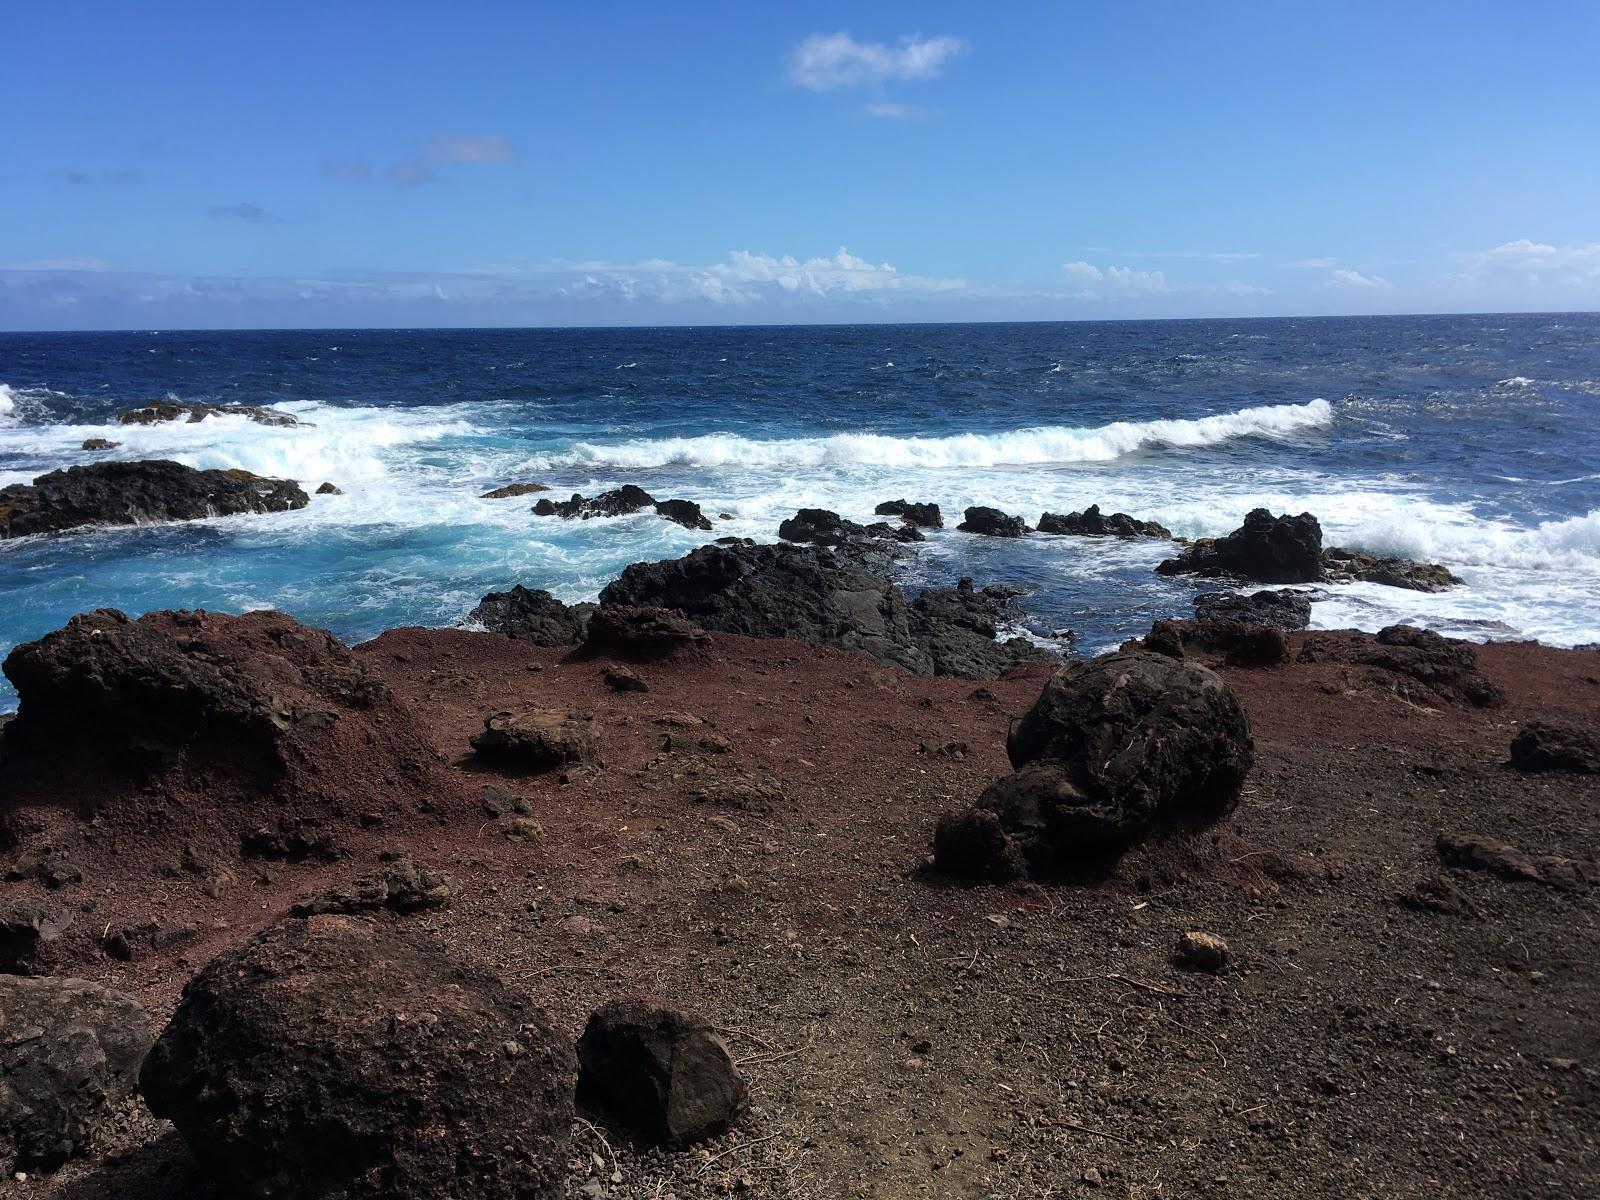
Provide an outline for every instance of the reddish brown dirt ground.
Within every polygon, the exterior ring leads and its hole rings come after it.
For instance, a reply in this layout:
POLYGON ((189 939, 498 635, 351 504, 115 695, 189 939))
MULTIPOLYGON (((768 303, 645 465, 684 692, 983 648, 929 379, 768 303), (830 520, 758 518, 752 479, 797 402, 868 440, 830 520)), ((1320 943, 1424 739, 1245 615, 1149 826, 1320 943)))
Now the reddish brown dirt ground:
MULTIPOLYGON (((207 923, 202 939, 125 964, 86 955, 71 970, 139 996, 163 1019, 192 967, 281 914, 298 895, 365 870, 393 843, 455 875, 462 893, 451 909, 405 918, 537 994, 574 1037, 598 1002, 644 990, 699 1011, 723 1031, 754 1088, 750 1119, 712 1146, 678 1155, 636 1155, 590 1125, 575 1135, 571 1196, 680 1198, 739 1191, 758 1198, 1576 1196, 1600 1192, 1600 888, 1569 891, 1449 871, 1477 915, 1412 912, 1395 900, 1418 877, 1440 873, 1433 842, 1440 831, 1492 836, 1531 851, 1591 859, 1600 853, 1600 778, 1521 775, 1503 765, 1516 724, 1530 716, 1593 723, 1600 712, 1600 654, 1518 645, 1485 646, 1480 664, 1509 694, 1504 708, 1425 710, 1330 663, 1227 672, 1252 718, 1259 756, 1239 811, 1211 835, 1136 850, 1102 886, 954 886, 923 871, 933 821, 1004 772, 1006 727, 1038 694, 1043 668, 988 684, 913 677, 839 650, 718 635, 680 661, 638 667, 651 691, 617 695, 602 684, 603 663, 469 632, 397 630, 360 651, 415 705, 459 771, 526 797, 536 828, 511 838, 506 819, 443 817, 432 833, 371 831, 336 865, 249 869, 220 901, 130 853, 100 863, 53 898, 93 909, 84 919, 207 923), (484 771, 464 753, 485 714, 530 702, 594 713, 604 766, 512 779, 484 771), (1182 972, 1169 961, 1178 934, 1198 928, 1228 939, 1235 964, 1219 977, 1182 972), (701 747, 715 733, 732 749, 701 747)), ((104 1136, 101 1153, 49 1179, 0 1184, 1 1197, 196 1197, 210 1195, 171 1134, 132 1104, 104 1136)))

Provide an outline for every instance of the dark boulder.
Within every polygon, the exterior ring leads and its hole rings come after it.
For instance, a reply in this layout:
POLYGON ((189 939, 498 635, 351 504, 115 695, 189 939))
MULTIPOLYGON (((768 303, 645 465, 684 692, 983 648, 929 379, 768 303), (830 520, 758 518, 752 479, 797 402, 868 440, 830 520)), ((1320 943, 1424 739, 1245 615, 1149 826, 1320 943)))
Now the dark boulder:
POLYGON ((318 916, 273 926, 212 961, 187 984, 176 1012, 145 1061, 139 1083, 153 1113, 172 1121, 225 1194, 291 1200, 436 1200, 444 1196, 478 1200, 536 1200, 558 1196, 572 1119, 575 1064, 569 1044, 531 1000, 482 968, 455 963, 441 942, 411 930, 339 916, 318 916))
POLYGON ((1588 774, 1600 774, 1600 733, 1593 727, 1583 728, 1535 721, 1523 725, 1513 739, 1510 748, 1510 762, 1513 767, 1528 772, 1563 771, 1588 774))
POLYGON ((343 490, 331 482, 323 482, 316 490, 315 495, 344 495, 343 490))
POLYGON ((73 922, 72 910, 52 911, 36 905, 23 903, 7 905, 0 909, 0 973, 7 975, 32 975, 46 973, 52 965, 54 945, 73 922))
POLYGON ((121 443, 101 437, 91 437, 83 441, 80 448, 85 451, 109 451, 120 447, 121 443))
POLYGON ((1260 667, 1280 665, 1290 661, 1290 650, 1287 638, 1281 629, 1253 622, 1212 618, 1208 619, 1157 621, 1143 640, 1143 648, 1177 659, 1214 659, 1235 667, 1260 667))
POLYGON ((1462 584, 1462 580, 1440 564, 1434 564, 1394 557, 1377 556, 1344 548, 1330 548, 1324 552, 1322 560, 1325 579, 1337 582, 1361 581, 1423 592, 1440 592, 1462 584))
POLYGON ((1462 703, 1491 708, 1504 702, 1504 692, 1478 669, 1476 648, 1469 642, 1446 638, 1432 631, 1406 625, 1395 625, 1379 631, 1373 638, 1365 635, 1311 635, 1300 648, 1299 661, 1341 663, 1363 668, 1363 683, 1390 689, 1409 701, 1433 705, 1462 703))
POLYGON ((491 490, 482 494, 481 498, 488 499, 495 499, 516 498, 528 495, 546 492, 552 490, 549 486, 541 483, 530 482, 505 485, 491 490))
POLYGON ((132 1093, 139 1069, 153 1038, 145 1009, 130 997, 80 979, 0 976, 0 1170, 15 1171, 53 1170, 83 1151, 116 1105, 132 1093))
POLYGON ((485 719, 483 731, 469 740, 478 757, 518 769, 540 771, 567 765, 594 761, 596 753, 592 719, 588 716, 529 706, 519 712, 499 712, 485 719))
POLYGON ((838 549, 783 544, 765 545, 736 541, 702 547, 679 559, 630 565, 601 595, 602 605, 670 608, 682 613, 701 628, 756 637, 792 638, 862 650, 917 674, 991 678, 1018 662, 1048 660, 1055 656, 1018 638, 1000 644, 994 634, 1009 602, 987 591, 931 589, 913 605, 881 570, 892 558, 877 547, 893 545, 876 541, 852 542, 838 549))
POLYGON ((658 514, 664 518, 692 530, 710 531, 713 527, 711 520, 704 515, 698 503, 682 499, 669 499, 655 503, 655 507, 658 514))
POLYGON ((940 506, 936 503, 911 502, 904 499, 881 502, 874 508, 874 514, 882 516, 898 516, 908 525, 926 528, 943 528, 943 520, 940 506))
POLYGON ((575 493, 566 501, 539 500, 532 510, 536 515, 586 519, 626 515, 647 509, 654 509, 656 501, 649 493, 634 485, 625 485, 620 488, 601 493, 591 499, 575 493))
POLYGON ((542 646, 553 647, 573 645, 581 641, 586 627, 597 606, 590 604, 566 605, 544 590, 515 585, 510 591, 487 593, 468 616, 468 620, 479 624, 489 631, 542 646))
POLYGON ((296 427, 306 424, 291 414, 263 406, 231 404, 186 403, 164 400, 156 400, 137 408, 118 412, 116 418, 119 423, 127 425, 148 425, 180 421, 197 423, 211 416, 241 416, 259 424, 277 427, 296 427))
POLYGON ((1482 837, 1441 833, 1436 838, 1435 849, 1442 864, 1456 869, 1483 871, 1510 882, 1530 882, 1562 890, 1574 890, 1600 883, 1600 864, 1559 855, 1534 855, 1507 843, 1482 837))
POLYGON ((347 886, 327 889, 293 905, 290 911, 293 916, 302 917, 324 914, 353 914, 387 911, 404 914, 448 906, 457 891, 451 876, 415 861, 403 853, 392 857, 379 872, 358 877, 347 886))
POLYGON ((896 525, 886 522, 873 522, 864 527, 865 537, 883 539, 901 543, 916 543, 926 541, 926 537, 917 526, 907 523, 896 525))
POLYGON ((1232 576, 1269 583, 1313 582, 1322 579, 1322 534, 1319 522, 1312 514, 1274 516, 1268 509, 1260 508, 1249 512, 1240 528, 1220 539, 1199 539, 1188 546, 1178 558, 1163 561, 1156 570, 1163 575, 1196 574, 1204 576, 1232 576))
POLYGON ((706 638, 705 631, 676 611, 657 607, 635 607, 616 605, 602 605, 593 612, 586 629, 583 644, 590 653, 605 654, 641 661, 649 661, 665 657, 706 638))
POLYGON ((1172 539, 1170 530, 1156 522, 1141 520, 1119 511, 1107 516, 1102 514, 1098 505, 1091 505, 1081 513, 1055 514, 1047 512, 1041 515, 1038 525, 1038 532, 1053 534, 1088 536, 1108 536, 1126 539, 1145 538, 1172 539))
POLYGON ((1228 620, 1268 626, 1287 632, 1297 631, 1310 626, 1312 597, 1309 593, 1286 589, 1257 591, 1249 595, 1235 592, 1208 592, 1197 595, 1193 601, 1197 618, 1204 620, 1228 620))
POLYGON ((918 542, 924 540, 923 535, 913 526, 876 522, 866 526, 844 519, 830 510, 810 508, 801 510, 780 524, 778 535, 787 541, 837 548, 866 539, 883 539, 896 542, 918 542))
POLYGON ((988 536, 1013 538, 1022 537, 1030 530, 1021 517, 1012 516, 992 507, 975 506, 965 509, 964 519, 957 527, 960 531, 988 536))
POLYGON ((975 805, 996 819, 949 818, 935 841, 936 863, 948 872, 993 879, 1013 874, 1020 859, 1033 874, 1106 869, 1131 845, 1159 830, 1199 828, 1221 819, 1236 805, 1254 754, 1248 719, 1234 691, 1212 671, 1152 653, 1120 652, 1064 667, 1052 677, 1030 711, 1013 727, 1006 744, 1015 773, 992 784, 975 805), (1005 837, 996 839, 995 821, 1005 837))
POLYGON ((13 484, 0 489, 0 538, 18 537, 97 525, 126 525, 189 520, 249 513, 269 513, 305 508, 310 499, 294 481, 265 478, 242 470, 197 470, 171 461, 153 460, 137 462, 104 462, 71 467, 36 477, 32 484, 13 484))
POLYGON ((577 1091, 579 1103, 605 1117, 641 1145, 680 1148, 726 1132, 745 1110, 748 1090, 722 1041, 701 1021, 681 1011, 642 999, 613 1002, 593 1012, 577 1045, 579 1068, 577 1091))

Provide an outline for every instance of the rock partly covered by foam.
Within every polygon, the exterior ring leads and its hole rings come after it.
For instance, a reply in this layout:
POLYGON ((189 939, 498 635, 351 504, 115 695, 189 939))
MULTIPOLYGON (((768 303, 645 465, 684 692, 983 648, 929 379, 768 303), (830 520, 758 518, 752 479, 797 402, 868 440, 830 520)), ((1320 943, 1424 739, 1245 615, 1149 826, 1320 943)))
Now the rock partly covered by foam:
POLYGON ((572 645, 581 641, 588 622, 597 606, 593 604, 567 605, 547 591, 516 585, 508 591, 487 593, 467 618, 489 631, 548 647, 572 645))
POLYGON ((691 529, 710 530, 712 525, 697 503, 681 499, 658 501, 643 489, 632 484, 604 492, 590 499, 575 492, 567 501, 539 500, 532 509, 536 515, 583 519, 620 516, 653 509, 662 517, 691 529))
POLYGON ((1047 512, 1041 515, 1037 528, 1041 533, 1087 536, 1108 536, 1126 539, 1145 538, 1172 539, 1171 531, 1154 521, 1142 520, 1121 512, 1103 515, 1098 505, 1092 505, 1080 513, 1056 514, 1047 512))
POLYGON ((164 400, 156 400, 137 408, 121 411, 115 415, 119 423, 127 425, 147 425, 180 421, 197 423, 211 416, 234 416, 243 417, 262 425, 277 427, 296 427, 306 424, 291 414, 267 407, 252 405, 197 403, 186 403, 164 400))
POLYGON ((266 478, 241 470, 197 470, 169 460, 106 462, 76 466, 39 476, 30 484, 14 484, 0 489, 0 538, 18 537, 96 525, 126 525, 190 520, 247 513, 271 513, 303 508, 309 503, 309 496, 293 481, 266 478))
POLYGON ((420 795, 438 804, 459 790, 413 712, 366 663, 326 631, 303 626, 285 614, 263 611, 236 617, 200 611, 154 612, 135 620, 114 609, 75 616, 64 628, 12 650, 3 667, 20 696, 20 712, 6 730, 0 780, 18 801, 50 805, 68 785, 83 808, 99 807, 105 820, 140 827, 159 811, 161 826, 183 825, 187 836, 239 837, 259 822, 262 802, 270 800, 280 819, 321 818, 389 807, 397 795, 420 795))
POLYGON ((682 1011, 643 998, 610 1003, 593 1013, 577 1046, 579 1066, 578 1100, 624 1130, 638 1144, 679 1148, 726 1132, 746 1108, 748 1089, 721 1040, 701 1020, 682 1011))
POLYGON ((551 491, 549 486, 541 483, 533 482, 525 482, 500 486, 482 494, 481 498, 488 499, 497 499, 514 498, 551 491))
POLYGON ((1235 592, 1208 592, 1197 595, 1194 600, 1195 616, 1202 620, 1228 620, 1268 626, 1286 632, 1291 632, 1309 627, 1312 599, 1309 593, 1287 589, 1269 590, 1263 589, 1248 595, 1235 592))
POLYGON ((912 502, 903 499, 881 502, 874 508, 874 514, 882 516, 898 516, 905 524, 926 528, 943 528, 943 519, 939 504, 931 502, 912 502))
POLYGON ((1064 667, 1052 677, 1031 709, 1011 730, 1006 749, 1016 772, 990 786, 969 812, 944 817, 935 833, 935 862, 950 873, 1002 881, 1028 874, 1107 867, 1132 844, 1160 828, 1198 828, 1222 818, 1235 806, 1255 753, 1248 720, 1235 692, 1213 671, 1148 652, 1120 652, 1064 667))
POLYGON ((139 1084, 153 1112, 172 1121, 206 1169, 230 1195, 296 1200, 429 1200, 464 1196, 478 1200, 540 1200, 558 1195, 574 1111, 575 1062, 571 1046, 527 996, 482 968, 455 963, 441 942, 411 930, 339 916, 318 916, 274 926, 213 960, 188 983, 176 1011, 145 1062, 139 1084))
POLYGON ((1264 507, 1250 511, 1240 528, 1222 538, 1196 540, 1176 558, 1163 561, 1157 568, 1158 573, 1169 575, 1189 573, 1207 576, 1229 575, 1262 582, 1277 583, 1313 582, 1322 579, 1322 530, 1316 517, 1309 513, 1275 516, 1264 507))
POLYGON ((1022 517, 1009 515, 995 508, 984 506, 972 506, 965 510, 964 519, 957 527, 960 531, 994 537, 1019 538, 1030 531, 1022 517))
POLYGON ((1442 565, 1394 557, 1378 556, 1336 546, 1325 551, 1322 559, 1325 579, 1337 582, 1367 582, 1422 592, 1442 592, 1464 582, 1442 565))
POLYGON ((131 1094, 152 1036, 145 1008, 130 997, 80 979, 0 976, 0 1168, 10 1171, 54 1170, 83 1150, 117 1104, 131 1094))
POLYGON ((861 650, 918 674, 990 679, 1017 662, 1049 660, 1056 657, 1018 637, 998 643, 994 636, 1014 594, 1003 589, 930 589, 911 603, 881 570, 892 558, 876 547, 888 544, 871 541, 833 549, 785 544, 763 545, 742 542, 705 546, 677 560, 633 564, 601 593, 602 605, 662 607, 679 610, 702 628, 757 637, 787 637, 861 650))

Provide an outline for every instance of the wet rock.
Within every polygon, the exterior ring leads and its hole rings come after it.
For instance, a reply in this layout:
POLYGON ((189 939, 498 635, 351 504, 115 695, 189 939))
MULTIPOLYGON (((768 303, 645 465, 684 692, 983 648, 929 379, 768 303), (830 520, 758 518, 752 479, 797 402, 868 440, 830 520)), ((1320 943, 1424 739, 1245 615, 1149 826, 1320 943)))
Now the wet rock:
POLYGON ((1287 589, 1263 589, 1248 595, 1235 592, 1211 592, 1198 594, 1194 600, 1195 616, 1202 620, 1232 620, 1267 626, 1288 632, 1304 629, 1310 625, 1312 597, 1309 593, 1287 589))
POLYGON ((623 665, 614 665, 606 668, 603 677, 606 684, 612 691, 642 693, 650 690, 647 682, 632 670, 623 665))
POLYGON ((1588 774, 1600 774, 1600 734, 1593 728, 1559 725, 1536 721, 1523 724, 1509 746, 1511 766, 1526 772, 1563 771, 1588 774))
POLYGON ((1341 582, 1360 581, 1424 592, 1440 592, 1462 584, 1462 580, 1441 565, 1393 557, 1377 556, 1345 548, 1330 548, 1323 553, 1324 576, 1327 580, 1341 582))
POLYGON ((1019 854, 1032 874, 1104 870, 1132 844, 1162 829, 1204 827, 1232 811, 1254 757, 1248 719, 1234 691, 1213 671, 1147 652, 1120 652, 1063 667, 1052 677, 1031 709, 1012 729, 1006 745, 1016 773, 992 783, 975 806, 994 814, 1004 838, 996 845, 992 824, 981 818, 960 825, 952 820, 936 843, 936 865, 953 873, 994 878, 1011 874, 1019 854), (958 844, 962 830, 985 839, 989 849, 958 844))
POLYGON ((558 1196, 573 1115, 574 1060, 569 1044, 530 1000, 482 968, 454 963, 442 942, 414 931, 340 916, 318 916, 274 926, 212 961, 190 981, 171 1020, 146 1060, 139 1083, 153 1113, 172 1121, 225 1194, 295 1200, 437 1200, 446 1196, 491 1200, 536 1200, 558 1196))
POLYGON ((579 1065, 578 1100, 630 1134, 641 1145, 680 1148, 726 1132, 745 1110, 748 1089, 723 1043, 696 1017, 645 999, 610 1003, 593 1013, 577 1046, 579 1065))
POLYGON ((1157 621, 1143 640, 1143 648, 1178 659, 1220 660, 1227 665, 1239 667, 1264 667, 1287 663, 1291 656, 1287 639, 1282 630, 1270 626, 1237 620, 1199 619, 1157 621))
POLYGON ((71 911, 50 911, 36 904, 8 904, 0 909, 0 973, 7 975, 31 975, 43 973, 50 965, 52 944, 70 927, 73 917, 71 911))
POLYGON ((604 605, 657 606, 678 610, 702 628, 757 637, 789 637, 859 650, 918 674, 990 679, 1017 662, 1047 660, 1055 656, 1020 639, 996 643, 995 630, 1008 609, 1009 594, 992 590, 931 589, 911 604, 881 570, 891 560, 877 553, 878 542, 852 542, 837 549, 786 544, 762 545, 737 541, 703 547, 679 559, 630 565, 600 596, 604 605))
POLYGON ((908 525, 926 528, 943 528, 943 517, 938 503, 911 502, 904 499, 881 502, 874 508, 874 514, 882 516, 898 516, 908 525))
POLYGON ((551 491, 549 486, 541 483, 531 482, 504 485, 482 494, 481 498, 488 499, 497 499, 514 498, 551 491))
POLYGON ((53 1170, 84 1150, 115 1106, 132 1093, 142 1059, 152 1043, 148 1017, 142 1006, 130 997, 79 979, 0 976, 0 1170, 15 1171, 53 1170))
POLYGON ((864 532, 867 537, 888 540, 901 543, 918 543, 927 540, 919 528, 909 524, 892 525, 886 522, 874 522, 864 526, 864 532))
POLYGON ((656 501, 649 493, 634 485, 625 485, 621 488, 603 492, 589 500, 576 492, 566 501, 539 500, 532 510, 536 515, 586 519, 626 515, 647 509, 654 509, 656 501))
POLYGON ((1600 882, 1600 866, 1593 862, 1556 855, 1532 855, 1510 844, 1486 838, 1441 833, 1436 840, 1436 850, 1442 864, 1456 869, 1485 871, 1507 881, 1536 883, 1564 890, 1572 890, 1600 882))
POLYGON ((343 490, 331 482, 323 482, 316 490, 316 495, 344 495, 343 490))
POLYGON ((211 416, 236 416, 245 417, 258 424, 277 427, 296 427, 306 424, 291 414, 263 406, 228 404, 186 403, 163 400, 157 400, 137 408, 118 412, 115 419, 123 425, 145 425, 181 421, 197 423, 211 416))
POLYGON ((1091 505, 1081 513, 1055 514, 1046 512, 1040 516, 1038 532, 1053 534, 1089 536, 1110 536, 1124 539, 1145 538, 1172 539, 1171 531, 1157 522, 1142 520, 1121 512, 1103 515, 1098 505, 1091 505))
POLYGON ((856 541, 876 538, 899 542, 914 542, 924 540, 920 532, 909 525, 893 526, 887 523, 879 522, 864 526, 856 522, 846 520, 830 510, 810 508, 798 510, 796 515, 781 523, 778 532, 780 537, 788 541, 830 547, 841 547, 856 541))
POLYGON ((1478 669, 1476 648, 1470 643, 1445 637, 1414 626, 1398 625, 1385 628, 1371 639, 1364 636, 1310 637, 1303 644, 1298 657, 1300 662, 1342 662, 1365 668, 1364 681, 1394 691, 1409 701, 1434 705, 1465 703, 1481 707, 1495 707, 1504 701, 1504 692, 1478 669))
POLYGON ((1274 516, 1269 510, 1262 508, 1250 511, 1240 528, 1220 539, 1198 539, 1174 559, 1164 560, 1156 569, 1161 575, 1196 574, 1207 576, 1229 575, 1269 583, 1313 582, 1322 579, 1322 533, 1319 522, 1312 514, 1274 516))
POLYGON ((101 437, 91 437, 83 441, 80 448, 85 451, 107 451, 119 448, 121 443, 101 437))
POLYGON ((456 885, 451 876, 420 863, 403 854, 391 859, 380 872, 358 877, 347 887, 328 889, 294 904, 290 911, 293 916, 304 917, 322 914, 359 914, 384 910, 405 914, 448 906, 456 893, 456 885))
POLYGON ((655 503, 655 507, 658 514, 666 519, 690 529, 708 531, 713 528, 711 520, 703 514, 701 507, 698 503, 682 499, 669 499, 655 503))
POLYGON ((487 593, 467 618, 489 631, 547 647, 574 645, 581 641, 589 620, 596 608, 593 604, 566 605, 547 591, 516 585, 509 591, 487 593))
POLYGON ((676 611, 660 607, 602 604, 590 617, 584 637, 584 647, 592 653, 613 655, 643 661, 659 660, 706 638, 705 631, 676 611))
POLYGON ((162 459, 137 462, 104 462, 65 468, 35 478, 32 484, 13 484, 0 489, 0 538, 12 538, 99 525, 124 525, 180 521, 250 513, 269 513, 305 508, 310 499, 294 481, 267 478, 239 470, 198 470, 162 459))
POLYGON ((484 731, 469 740, 478 757, 520 769, 545 770, 571 764, 591 762, 597 757, 592 719, 586 716, 530 706, 519 712, 500 712, 486 718, 484 731))
POLYGON ((1195 971, 1215 974, 1224 969, 1228 962, 1229 948, 1225 940, 1213 934, 1197 931, 1188 931, 1180 936, 1174 954, 1174 961, 1182 968, 1195 971))
POLYGON ((1006 514, 995 508, 983 506, 976 506, 965 509, 964 519, 956 528, 961 531, 988 536, 1014 538, 1023 536, 1030 530, 1022 518, 1006 514))

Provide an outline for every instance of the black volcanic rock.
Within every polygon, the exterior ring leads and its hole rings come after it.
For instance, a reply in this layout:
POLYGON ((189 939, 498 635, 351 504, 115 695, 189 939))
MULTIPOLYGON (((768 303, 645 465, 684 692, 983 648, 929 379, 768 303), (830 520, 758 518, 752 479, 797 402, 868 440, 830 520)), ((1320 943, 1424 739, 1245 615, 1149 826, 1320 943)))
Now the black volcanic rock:
POLYGON ((442 942, 416 931, 343 916, 317 916, 273 926, 213 960, 188 982, 170 1022, 143 1063, 139 1086, 154 1114, 172 1121, 223 1195, 281 1200, 554 1200, 567 1173, 566 1154, 574 1114, 575 1062, 571 1044, 525 994, 483 968, 455 962, 442 942))
POLYGON ((1088 536, 1109 536, 1126 539, 1149 537, 1170 540, 1172 535, 1170 530, 1156 522, 1141 520, 1119 511, 1107 516, 1102 514, 1098 505, 1092 505, 1080 513, 1056 514, 1047 512, 1041 515, 1037 528, 1041 533, 1088 536))
POLYGON ((1442 565, 1394 557, 1377 556, 1336 546, 1323 552, 1322 561, 1325 578, 1336 582, 1360 581, 1424 592, 1440 592, 1462 584, 1462 580, 1442 565))
MULTIPOLYGON (((713 526, 696 502, 679 499, 658 501, 642 488, 630 484, 589 498, 575 492, 567 501, 555 501, 547 498, 539 500, 532 509, 535 515, 583 519, 620 516, 653 509, 664 518, 691 529, 709 531, 713 526)), ((501 489, 499 493, 489 493, 491 497, 501 494, 512 494, 508 489, 501 489)))
POLYGON ((682 499, 669 499, 657 502, 655 506, 657 513, 666 519, 690 529, 708 531, 713 528, 711 520, 704 515, 698 503, 682 499))
POLYGON ((874 508, 874 514, 882 516, 898 516, 908 525, 929 528, 943 528, 943 520, 940 506, 936 503, 911 502, 904 499, 881 502, 874 508))
POLYGON ((1311 594, 1288 589, 1270 590, 1263 589, 1248 595, 1235 592, 1211 592, 1198 594, 1193 601, 1197 618, 1204 620, 1229 620, 1264 625, 1287 632, 1303 629, 1309 626, 1311 613, 1311 594))
POLYGON ((594 604, 566 605, 544 589, 529 589, 519 584, 505 592, 492 592, 484 596, 467 618, 490 631, 542 646, 556 647, 576 644, 581 641, 588 622, 596 608, 594 604))
POLYGON ((1534 721, 1523 725, 1510 744, 1510 762, 1513 767, 1528 772, 1563 771, 1587 774, 1600 774, 1600 730, 1592 726, 1585 728, 1534 721))
POLYGON ((125 525, 187 520, 239 514, 276 512, 304 508, 310 500, 294 481, 271 479, 238 470, 197 470, 171 461, 153 460, 137 462, 107 462, 76 466, 37 477, 32 484, 14 484, 0 489, 0 538, 18 537, 95 525, 125 525))
POLYGON ((1050 660, 1056 657, 1017 637, 1001 644, 992 635, 1006 612, 1009 595, 986 590, 931 589, 912 604, 883 572, 899 549, 894 543, 870 539, 850 542, 835 549, 785 544, 761 545, 739 541, 702 547, 679 559, 631 565, 601 593, 601 604, 677 609, 701 628, 758 637, 787 637, 862 650, 917 674, 991 678, 1016 662, 1050 660))
POLYGON ((826 509, 805 508, 780 524, 778 534, 787 541, 830 547, 841 547, 856 541, 879 539, 905 543, 925 540, 919 530, 908 524, 892 525, 886 522, 876 522, 866 526, 842 518, 836 513, 826 509))
POLYGON ((1322 532, 1317 518, 1310 514, 1275 516, 1265 508, 1251 510, 1240 528, 1220 539, 1199 539, 1187 547, 1178 558, 1163 561, 1156 569, 1161 574, 1229 575, 1269 583, 1313 582, 1322 579, 1322 532))
POLYGON ((1014 538, 1025 536, 1029 529, 1022 517, 1012 516, 992 507, 974 506, 965 510, 964 519, 957 527, 960 531, 988 536, 1014 538))
POLYGON ((180 421, 195 423, 213 415, 246 417, 259 424, 277 427, 296 427, 306 424, 290 414, 262 406, 229 404, 185 403, 157 399, 138 408, 118 412, 115 418, 122 424, 147 425, 180 421))

